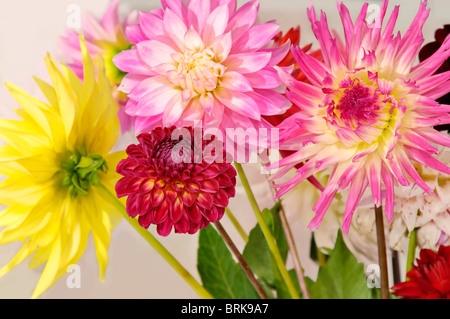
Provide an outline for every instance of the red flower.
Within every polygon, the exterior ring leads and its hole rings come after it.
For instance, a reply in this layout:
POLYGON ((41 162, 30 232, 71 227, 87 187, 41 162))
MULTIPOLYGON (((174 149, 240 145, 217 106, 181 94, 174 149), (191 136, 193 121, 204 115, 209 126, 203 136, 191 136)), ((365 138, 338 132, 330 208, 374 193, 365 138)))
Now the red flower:
POLYGON ((407 273, 407 277, 411 280, 394 285, 392 288, 394 290, 393 295, 400 296, 404 299, 450 299, 450 246, 440 246, 440 247, 437 253, 428 249, 422 249, 420 253, 420 259, 417 259, 417 267, 415 264, 412 269, 407 273))
MULTIPOLYGON (((419 58, 420 62, 424 61, 435 53, 442 45, 446 37, 450 32, 450 25, 444 25, 444 27, 435 31, 435 41, 428 43, 423 47, 419 53, 419 58)), ((448 58, 440 67, 435 73, 436 74, 444 73, 445 72, 450 71, 450 58, 448 58)), ((438 103, 443 104, 450 105, 450 93, 448 93, 441 97, 436 100, 438 103)), ((436 129, 441 131, 445 130, 450 131, 450 124, 445 124, 441 125, 435 127, 436 129)))
POLYGON ((128 146, 127 151, 128 157, 120 162, 117 167, 117 172, 125 176, 116 183, 116 191, 118 198, 128 196, 126 205, 128 215, 133 218, 139 215, 138 221, 142 227, 147 228, 152 224, 156 224, 158 234, 162 236, 169 235, 173 227, 176 233, 186 233, 193 234, 213 222, 221 219, 229 202, 229 198, 235 196, 236 172, 233 166, 225 161, 225 152, 220 153, 213 145, 213 140, 207 142, 203 141, 201 146, 194 144, 194 136, 192 128, 187 129, 190 135, 172 139, 172 133, 176 127, 169 128, 158 128, 149 133, 142 133, 137 138, 140 144, 128 146), (216 159, 222 159, 214 161, 210 158, 199 157, 199 148, 202 156, 206 148, 214 150, 210 154, 216 159), (174 160, 173 154, 177 155, 180 160, 174 160))

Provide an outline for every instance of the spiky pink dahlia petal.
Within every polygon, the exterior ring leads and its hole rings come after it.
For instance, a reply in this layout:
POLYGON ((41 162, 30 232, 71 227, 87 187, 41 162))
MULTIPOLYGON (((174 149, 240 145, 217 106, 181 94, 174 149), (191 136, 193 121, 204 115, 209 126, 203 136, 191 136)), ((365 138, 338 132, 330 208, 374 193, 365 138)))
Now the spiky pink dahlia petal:
POLYGON ((338 8, 344 27, 345 43, 341 44, 341 40, 334 38, 329 30, 325 13, 318 19, 313 6, 307 11, 313 31, 320 44, 324 61, 317 60, 295 47, 291 48, 293 56, 311 84, 298 81, 282 69, 278 69, 280 77, 287 87, 287 97, 301 109, 278 126, 282 129, 282 148, 296 152, 271 166, 284 168, 276 176, 281 176, 301 161, 306 164, 297 169, 297 175, 286 183, 280 186, 279 197, 310 176, 327 168, 332 170, 326 187, 314 207, 316 215, 310 224, 310 228, 317 228, 336 193, 349 186, 350 192, 344 218, 343 231, 348 232, 353 213, 365 189, 370 187, 375 205, 381 206, 384 194, 386 215, 390 221, 393 213, 393 184, 408 185, 414 183, 428 193, 432 192, 413 166, 413 160, 449 175, 450 169, 434 157, 437 151, 430 143, 450 146, 448 137, 433 129, 433 125, 450 123, 449 106, 440 104, 433 100, 450 91, 450 73, 433 74, 450 55, 450 37, 446 38, 441 47, 431 57, 417 65, 413 64, 423 42, 422 27, 429 14, 426 1, 421 2, 419 12, 404 36, 392 34, 399 11, 396 6, 383 32, 381 30, 389 1, 384 1, 378 18, 369 25, 366 19, 368 4, 364 5, 355 22, 351 20, 348 10, 343 4, 338 3, 338 8))
POLYGON ((260 24, 256 23, 259 5, 258 1, 251 1, 236 10, 236 0, 192 0, 188 1, 161 1, 162 8, 147 12, 140 12, 139 24, 131 26, 127 29, 127 34, 135 45, 132 49, 118 54, 113 61, 119 69, 128 73, 123 79, 120 89, 128 95, 129 100, 125 108, 126 113, 136 118, 135 127, 137 132, 147 131, 159 126, 193 126, 197 120, 205 128, 220 128, 225 137, 227 128, 255 128, 271 126, 260 116, 278 114, 288 109, 291 103, 278 91, 282 84, 273 67, 285 57, 289 49, 289 44, 273 48, 270 44, 279 27, 271 22, 260 24))
POLYGON ((224 155, 216 148, 212 158, 199 158, 197 152, 204 154, 208 148, 211 142, 197 145, 193 142, 195 138, 192 129, 186 129, 183 136, 178 136, 176 128, 157 128, 150 133, 143 133, 138 136, 139 144, 132 144, 127 149, 128 158, 122 160, 117 167, 117 172, 123 176, 115 185, 118 198, 128 196, 126 208, 129 217, 138 217, 139 224, 146 229, 152 224, 156 225, 158 233, 162 236, 167 236, 173 228, 176 233, 186 233, 193 234, 211 223, 221 219, 229 202, 229 198, 235 196, 236 172, 232 165, 226 162, 224 155))

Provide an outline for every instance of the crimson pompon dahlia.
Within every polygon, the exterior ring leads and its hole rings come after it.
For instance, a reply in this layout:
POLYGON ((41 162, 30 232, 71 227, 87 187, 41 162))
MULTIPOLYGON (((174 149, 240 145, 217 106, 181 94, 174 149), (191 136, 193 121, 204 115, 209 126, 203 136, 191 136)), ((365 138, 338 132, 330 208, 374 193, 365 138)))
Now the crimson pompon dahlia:
POLYGON ((279 73, 287 87, 287 97, 301 109, 278 126, 280 130, 281 147, 297 152, 273 164, 269 168, 283 167, 272 177, 277 179, 301 162, 305 163, 291 180, 279 187, 278 198, 286 193, 296 185, 317 172, 329 169, 330 175, 326 187, 312 209, 317 213, 308 226, 312 229, 319 227, 324 215, 337 192, 349 187, 349 193, 342 230, 348 232, 353 213, 367 187, 371 188, 374 205, 381 206, 385 197, 385 213, 390 222, 393 212, 394 184, 407 185, 414 183, 428 193, 433 192, 421 178, 411 162, 415 161, 448 174, 450 169, 432 156, 438 152, 431 142, 450 147, 450 138, 434 129, 433 125, 450 123, 449 105, 441 105, 434 100, 450 91, 450 73, 433 74, 450 55, 450 37, 448 37, 434 55, 417 65, 413 65, 423 41, 422 28, 429 14, 426 1, 420 3, 419 12, 403 37, 399 33, 396 37, 392 35, 399 12, 399 6, 395 7, 382 33, 381 28, 389 1, 384 1, 377 19, 369 24, 366 20, 368 4, 364 5, 354 24, 348 10, 342 3, 338 3, 338 9, 344 26, 345 42, 333 37, 329 31, 326 16, 323 12, 318 20, 313 5, 307 11, 315 37, 319 40, 324 62, 311 57, 298 48, 292 47, 294 57, 311 84, 298 81, 280 68, 279 73))
POLYGON ((123 176, 116 184, 116 191, 118 198, 128 196, 126 207, 128 215, 134 218, 139 215, 138 222, 142 227, 147 228, 152 224, 156 224, 158 234, 162 236, 168 236, 174 227, 176 233, 187 233, 192 234, 223 217, 225 209, 228 205, 230 197, 235 197, 236 171, 233 166, 226 161, 225 152, 220 152, 218 148, 213 147, 214 140, 197 144, 197 140, 192 129, 162 128, 158 127, 150 133, 141 133, 138 137, 139 145, 132 144, 127 149, 128 158, 122 160, 117 167, 117 172, 123 176), (209 149, 214 149, 210 156, 203 156, 209 149))
POLYGON ((408 281, 402 282, 397 284, 392 287, 393 291, 393 295, 401 297, 404 299, 450 299, 450 246, 443 246, 442 244, 437 252, 429 249, 422 249, 420 252, 420 259, 417 259, 417 265, 413 265, 413 268, 407 273, 408 281))
POLYGON ((257 130, 262 126, 271 127, 261 116, 278 114, 290 107, 290 103, 280 92, 279 88, 283 86, 274 68, 286 55, 289 50, 289 42, 281 46, 272 46, 272 40, 280 28, 276 23, 270 22, 260 24, 256 22, 259 5, 259 1, 251 1, 236 10, 236 0, 161 0, 162 8, 147 12, 140 12, 139 24, 127 27, 127 35, 134 44, 132 49, 120 53, 113 60, 118 68, 127 73, 119 88, 129 96, 125 109, 126 113, 136 118, 135 123, 136 133, 148 131, 159 126, 169 127, 173 125, 180 127, 201 124, 203 128, 219 129, 225 138, 228 128, 253 128, 257 130))

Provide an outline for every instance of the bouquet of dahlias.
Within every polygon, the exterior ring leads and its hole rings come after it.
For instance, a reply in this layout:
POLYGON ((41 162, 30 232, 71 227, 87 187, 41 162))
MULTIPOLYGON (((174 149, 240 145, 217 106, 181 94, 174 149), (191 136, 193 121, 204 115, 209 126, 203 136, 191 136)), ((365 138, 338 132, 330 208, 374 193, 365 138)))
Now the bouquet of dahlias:
POLYGON ((111 0, 99 16, 74 4, 68 7, 66 29, 61 25, 56 53, 44 57, 45 73, 33 79, 39 91, 32 95, 7 79, 6 87, 18 117, 0 119, 0 172, 4 177, 0 183, 0 248, 11 246, 15 253, 0 259, 1 296, 43 298, 78 291, 81 298, 94 297, 97 280, 81 284, 92 269, 104 289, 117 278, 137 278, 128 285, 135 295, 118 284, 118 294, 103 296, 165 298, 158 289, 146 296, 146 277, 168 286, 168 297, 219 299, 339 299, 450 298, 450 101, 450 38, 448 21, 428 18, 449 6, 440 1, 414 0, 415 16, 404 27, 396 21, 410 10, 384 0, 349 8, 347 1, 324 5, 318 1, 281 2, 301 10, 293 25, 284 23, 283 15, 270 13, 270 1, 202 0, 160 0, 131 8, 125 0, 111 0), (23 277, 18 295, 9 295, 7 279, 27 260, 36 281, 23 277), (433 39, 424 39, 425 29, 437 30, 433 39), (98 266, 90 265, 94 249, 98 266), (138 264, 150 255, 149 265, 138 264), (123 239, 124 230, 133 237, 123 239), (179 284, 182 295, 175 294, 179 284))

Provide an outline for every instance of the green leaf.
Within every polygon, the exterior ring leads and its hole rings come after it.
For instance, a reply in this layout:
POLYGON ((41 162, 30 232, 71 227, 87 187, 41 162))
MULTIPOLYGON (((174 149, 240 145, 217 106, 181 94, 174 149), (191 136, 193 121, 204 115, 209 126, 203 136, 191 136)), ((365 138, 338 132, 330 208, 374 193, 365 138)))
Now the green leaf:
POLYGON ((217 299, 255 299, 260 298, 248 279, 240 265, 234 261, 231 254, 222 238, 211 225, 200 231, 199 240, 199 244, 197 260, 197 267, 204 287, 217 299))
POLYGON ((320 268, 316 282, 311 286, 310 291, 311 298, 316 299, 371 299, 375 297, 377 293, 368 287, 363 264, 359 263, 346 246, 341 233, 339 230, 335 246, 325 266, 320 268))
MULTIPOLYGON (((243 256, 252 270, 259 279, 265 281, 270 286, 275 287, 281 279, 281 275, 278 270, 277 266, 272 256, 268 245, 258 224, 249 232, 249 239, 243 251, 243 256)), ((279 204, 276 204, 271 210, 265 209, 262 212, 264 218, 276 241, 283 259, 285 262, 288 252, 288 245, 281 226, 281 222, 278 214, 279 204)))

